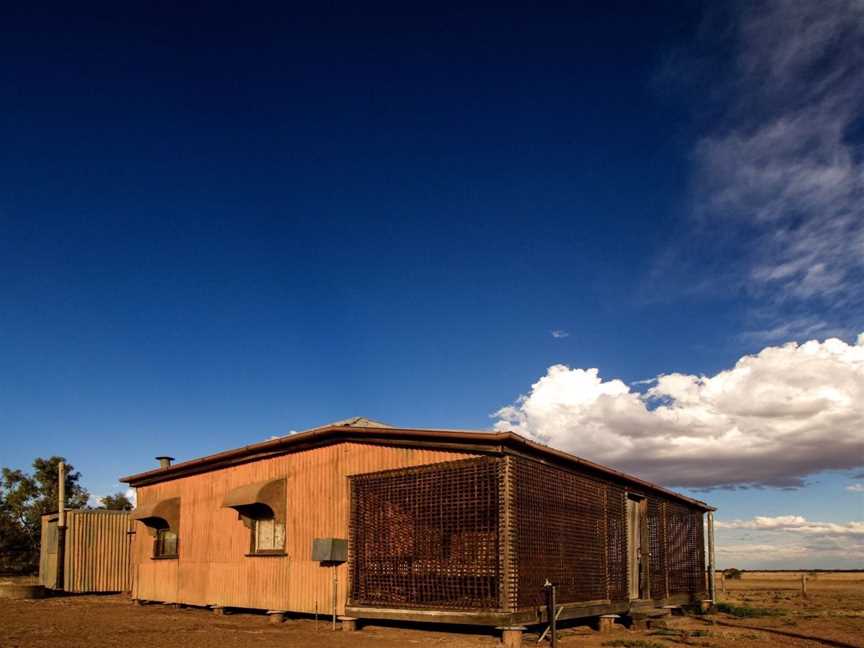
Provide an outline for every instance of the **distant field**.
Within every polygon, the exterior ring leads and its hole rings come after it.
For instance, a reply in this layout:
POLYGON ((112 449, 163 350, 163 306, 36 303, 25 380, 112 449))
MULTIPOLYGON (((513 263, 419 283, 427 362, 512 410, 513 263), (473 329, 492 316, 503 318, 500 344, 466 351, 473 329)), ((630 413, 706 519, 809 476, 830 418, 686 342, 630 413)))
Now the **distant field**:
POLYGON ((861 590, 864 586, 864 572, 843 571, 833 572, 818 572, 798 571, 782 572, 760 571, 747 571, 742 573, 740 579, 723 578, 722 574, 718 573, 717 584, 718 589, 724 589, 729 592, 740 591, 779 590, 800 590, 802 573, 807 575, 807 591, 826 591, 830 590, 839 591, 861 590))

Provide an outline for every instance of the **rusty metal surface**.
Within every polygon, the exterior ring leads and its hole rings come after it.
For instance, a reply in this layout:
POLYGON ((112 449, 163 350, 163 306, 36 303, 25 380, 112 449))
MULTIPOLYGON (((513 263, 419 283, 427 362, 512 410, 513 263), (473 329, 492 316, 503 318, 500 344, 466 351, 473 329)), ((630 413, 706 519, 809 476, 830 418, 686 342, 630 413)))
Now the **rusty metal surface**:
POLYGON ((315 537, 347 537, 351 509, 347 476, 462 459, 472 456, 460 452, 388 447, 346 443, 326 446, 172 480, 138 489, 138 501, 143 507, 167 498, 180 497, 181 515, 178 559, 153 559, 153 539, 144 523, 135 522, 137 532, 133 544, 135 570, 134 597, 146 600, 311 613, 331 605, 334 569, 338 576, 338 614, 343 614, 348 582, 348 564, 328 568, 311 559, 310 548, 315 537), (247 484, 285 478, 285 555, 248 556, 251 531, 233 509, 221 507, 227 492, 247 484))
POLYGON ((666 546, 670 594, 701 592, 705 590, 704 524, 702 513, 671 502, 667 506, 667 542, 666 546))
POLYGON ((625 502, 626 492, 624 488, 617 484, 609 483, 606 489, 606 509, 607 513, 606 526, 606 554, 608 570, 607 575, 607 599, 614 601, 622 601, 628 599, 627 548, 627 536, 625 502))
POLYGON ((499 520, 502 501, 500 496, 503 459, 483 457, 474 459, 351 477, 350 567, 351 605, 382 606, 446 609, 497 609, 500 604, 499 520))
POLYGON ((666 503, 653 497, 648 497, 647 520, 649 563, 649 572, 650 594, 652 598, 658 599, 668 597, 666 571, 667 554, 664 536, 666 532, 665 523, 665 513, 666 503))
MULTIPOLYGON (((544 605, 543 583, 548 579, 557 585, 558 602, 563 604, 597 600, 626 601, 628 597, 628 556, 625 500, 627 491, 623 486, 524 458, 515 458, 514 463, 513 503, 516 532, 514 536, 517 567, 517 607, 522 608, 544 605)), ((695 594, 703 591, 704 553, 701 510, 681 505, 674 501, 648 495, 646 516, 649 590, 651 598, 660 599, 676 594, 695 594)))
POLYGON ((302 432, 234 449, 121 478, 120 481, 136 486, 160 483, 169 480, 233 466, 243 463, 310 449, 319 445, 347 441, 363 443, 424 448, 448 448, 477 453, 500 455, 506 451, 513 453, 527 453, 539 459, 562 462, 570 468, 591 474, 603 480, 618 481, 654 492, 663 498, 671 498, 705 510, 715 510, 705 503, 674 492, 664 487, 614 469, 535 442, 512 432, 488 432, 464 430, 453 430, 382 427, 378 424, 368 427, 356 424, 344 425, 340 423, 315 428, 302 432))
POLYGON ((545 605, 544 584, 548 579, 557 586, 558 603, 606 599, 607 594, 605 523, 606 483, 528 459, 517 458, 514 462, 514 499, 516 530, 516 549, 518 568, 518 608, 545 605))
MULTIPOLYGON (((132 585, 131 538, 128 532, 133 527, 127 511, 85 510, 66 510, 67 524, 64 566, 64 591, 78 593, 113 592, 129 591, 132 585)), ((57 552, 57 514, 42 516, 42 559, 40 563, 40 583, 50 588, 56 588, 57 552)))

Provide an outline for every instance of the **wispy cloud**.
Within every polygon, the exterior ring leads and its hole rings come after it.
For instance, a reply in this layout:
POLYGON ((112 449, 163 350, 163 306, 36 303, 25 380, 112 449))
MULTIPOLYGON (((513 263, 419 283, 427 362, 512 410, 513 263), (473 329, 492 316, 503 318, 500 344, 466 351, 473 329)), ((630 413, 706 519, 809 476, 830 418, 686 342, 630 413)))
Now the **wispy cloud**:
POLYGON ((741 229, 747 239, 739 239, 748 285, 756 291, 765 290, 780 300, 820 300, 831 304, 860 300, 859 283, 864 267, 864 160, 856 153, 853 128, 860 117, 864 93, 864 4, 859 0, 770 0, 742 4, 738 20, 735 82, 728 89, 730 104, 713 131, 697 142, 694 157, 697 166, 696 205, 700 217, 741 229))
POLYGON ((567 331, 559 329, 551 330, 551 336, 557 339, 566 338, 570 335, 567 331))
POLYGON ((496 413, 496 429, 512 429, 538 441, 645 476, 666 485, 699 488, 756 486, 800 487, 808 475, 831 469, 853 470, 864 465, 864 397, 864 333, 854 345, 835 339, 768 347, 756 354, 742 357, 732 367, 709 377, 676 373, 656 376, 656 383, 643 393, 617 379, 603 380, 597 368, 581 369, 555 364, 531 386, 530 391, 496 413))
POLYGON ((846 486, 845 490, 855 493, 864 493, 864 483, 855 483, 846 486))

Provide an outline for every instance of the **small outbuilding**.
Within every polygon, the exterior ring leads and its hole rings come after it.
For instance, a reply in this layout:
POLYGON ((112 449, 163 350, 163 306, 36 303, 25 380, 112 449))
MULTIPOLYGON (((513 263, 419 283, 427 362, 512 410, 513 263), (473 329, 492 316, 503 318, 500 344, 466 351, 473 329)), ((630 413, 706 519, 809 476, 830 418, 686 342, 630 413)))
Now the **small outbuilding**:
POLYGON ((276 612, 329 613, 335 600, 335 613, 357 619, 428 621, 511 627, 544 622, 548 618, 544 584, 555 584, 558 619, 629 613, 635 610, 696 602, 707 597, 704 514, 715 510, 706 504, 640 479, 531 441, 513 433, 396 428, 358 418, 172 465, 121 479, 137 489, 138 507, 131 516, 138 521, 133 543, 133 595, 136 599, 225 608, 258 608, 276 612))
POLYGON ((40 584, 47 588, 76 593, 125 592, 132 588, 132 569, 130 549, 133 529, 128 511, 66 509, 65 514, 66 532, 58 525, 59 513, 42 515, 39 573, 40 584))

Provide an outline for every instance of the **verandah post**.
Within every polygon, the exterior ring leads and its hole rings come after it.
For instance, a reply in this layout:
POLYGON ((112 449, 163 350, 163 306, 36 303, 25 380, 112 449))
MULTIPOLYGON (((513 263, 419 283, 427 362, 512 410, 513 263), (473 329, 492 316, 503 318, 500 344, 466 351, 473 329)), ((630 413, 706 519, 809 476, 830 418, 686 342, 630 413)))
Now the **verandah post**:
POLYGON ((712 605, 716 605, 716 594, 715 571, 716 573, 715 556, 714 527, 713 511, 707 511, 708 543, 708 592, 712 605))

